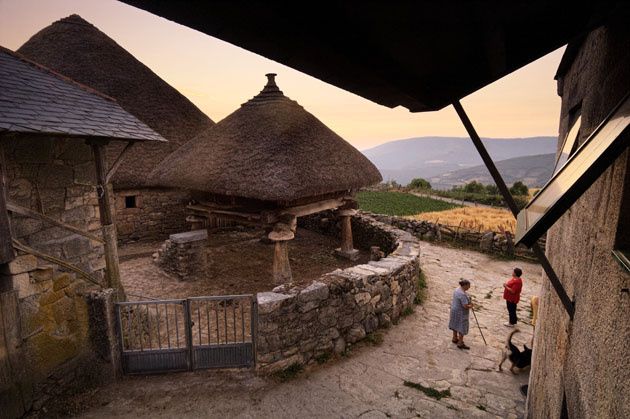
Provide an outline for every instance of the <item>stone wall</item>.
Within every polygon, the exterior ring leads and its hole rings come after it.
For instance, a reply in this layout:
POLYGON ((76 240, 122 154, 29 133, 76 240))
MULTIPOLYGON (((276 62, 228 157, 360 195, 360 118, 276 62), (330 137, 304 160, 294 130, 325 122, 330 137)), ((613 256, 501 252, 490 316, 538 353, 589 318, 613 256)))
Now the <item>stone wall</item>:
MULTIPOLYGON (((324 275, 303 289, 279 287, 272 292, 258 293, 258 304, 257 367, 266 372, 281 370, 294 364, 305 364, 334 353, 343 353, 348 346, 360 340, 381 327, 388 327, 411 309, 417 292, 419 273, 419 243, 412 235, 359 214, 352 219, 354 232, 360 232, 358 242, 363 246, 377 245, 392 252, 385 258, 324 275), (373 240, 368 239, 371 230, 373 240)), ((335 222, 329 213, 313 217, 303 222, 333 232, 335 222), (320 223, 317 218, 326 220, 320 223)))
POLYGON ((168 240, 159 248, 157 253, 154 257, 154 262, 164 270, 174 275, 181 280, 192 279, 204 275, 204 269, 207 265, 207 253, 206 248, 208 244, 208 231, 204 229, 170 235, 168 240))
MULTIPOLYGON (((468 230, 454 226, 433 223, 421 220, 412 220, 401 217, 375 214, 363 212, 384 223, 389 224, 408 232, 423 240, 428 240, 435 241, 446 240, 481 251, 509 256, 516 256, 528 259, 537 260, 531 250, 523 246, 514 246, 513 237, 510 233, 503 232, 483 231, 474 231, 468 230)), ((539 240, 539 245, 544 249, 546 245, 546 240, 544 237, 539 240)))
POLYGON ((115 190, 116 224, 119 242, 126 243, 134 241, 166 239, 170 235, 191 229, 186 220, 186 207, 190 200, 189 192, 166 189, 156 189, 142 188, 144 189, 115 190), (128 208, 129 200, 134 200, 135 206, 128 208))
MULTIPOLYGON (((0 266, 0 299, 2 342, 4 346, 0 351, 0 368, 2 377, 0 387, 0 412, 10 412, 7 417, 20 416, 25 412, 37 410, 60 393, 102 378, 102 372, 97 367, 90 337, 88 306, 84 297, 88 289, 85 281, 27 254, 19 254, 14 261, 0 266)), ((95 186, 95 170, 91 148, 81 141, 22 136, 1 138, 7 165, 6 175, 7 195, 9 201, 100 236, 99 209, 95 186)), ((67 261, 90 273, 97 280, 102 280, 105 266, 102 244, 40 220, 11 214, 10 222, 14 238, 42 252, 67 261)))
MULTIPOLYGON (((2 140, 7 166, 7 200, 34 210, 83 230, 100 235, 100 224, 98 202, 95 187, 95 171, 91 148, 79 140, 48 139, 36 137, 15 139, 10 137, 2 140)), ((12 214, 11 225, 13 236, 26 244, 43 252, 70 262, 100 279, 104 271, 103 245, 59 227, 56 227, 39 220, 12 214)))
MULTIPOLYGON (((547 254, 570 298, 575 301, 575 315, 572 322, 547 280, 543 282, 535 340, 527 406, 527 418, 561 418, 564 403, 566 418, 630 418, 630 370, 628 362, 630 358, 630 296, 628 292, 630 274, 617 263, 611 253, 616 246, 617 229, 625 217, 626 226, 630 212, 621 210, 621 202, 630 200, 630 153, 627 149, 571 207, 554 225, 548 234, 547 254)), ((629 89, 630 81, 630 30, 625 19, 592 31, 581 45, 575 45, 577 52, 569 68, 558 78, 558 92, 563 97, 559 138, 563 139, 568 131, 570 120, 575 118, 575 110, 581 107, 580 144, 584 141, 629 89)), ((630 142, 627 131, 625 141, 630 142)))

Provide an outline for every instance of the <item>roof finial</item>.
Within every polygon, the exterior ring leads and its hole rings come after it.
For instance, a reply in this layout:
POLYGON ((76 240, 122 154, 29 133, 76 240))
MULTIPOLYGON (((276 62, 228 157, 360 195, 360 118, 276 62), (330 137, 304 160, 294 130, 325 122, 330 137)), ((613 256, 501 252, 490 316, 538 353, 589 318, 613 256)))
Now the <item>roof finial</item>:
POLYGON ((276 73, 269 73, 265 75, 268 79, 267 85, 266 86, 272 87, 277 87, 277 85, 275 81, 276 73))

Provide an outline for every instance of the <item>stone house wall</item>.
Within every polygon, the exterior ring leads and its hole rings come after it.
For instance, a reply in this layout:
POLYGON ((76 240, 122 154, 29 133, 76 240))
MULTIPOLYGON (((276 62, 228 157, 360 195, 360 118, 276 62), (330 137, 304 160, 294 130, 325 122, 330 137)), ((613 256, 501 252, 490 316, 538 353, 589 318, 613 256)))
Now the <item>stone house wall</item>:
MULTIPOLYGON (((419 243, 412 235, 364 216, 353 217, 353 230, 358 247, 378 246, 392 252, 383 259, 326 274, 303 289, 279 287, 272 292, 258 293, 257 354, 257 368, 267 372, 280 370, 295 364, 305 364, 334 353, 343 353, 349 345, 363 339, 368 334, 397 322, 402 315, 413 306, 417 291, 420 268, 419 263, 419 243)), ((329 213, 304 219, 303 225, 319 226, 328 231, 334 230, 336 222, 329 213)))
POLYGON ((189 192, 167 189, 157 189, 144 188, 140 189, 118 189, 114 191, 117 234, 120 243, 147 240, 158 240, 165 239, 171 234, 179 233, 189 230, 190 226, 186 221, 186 207, 191 198, 189 192))
MULTIPOLYGON (((628 292, 630 276, 616 261, 610 252, 615 248, 618 226, 623 222, 628 226, 630 191, 630 153, 627 149, 555 224, 548 233, 547 254, 570 298, 575 301, 575 316, 571 322, 547 279, 543 281, 527 404, 527 417, 532 418, 613 418, 630 417, 630 370, 628 362, 630 358, 630 296, 628 292), (624 199, 626 211, 621 210, 624 199)), ((559 75, 558 88, 562 103, 559 138, 563 139, 569 129, 570 119, 575 119, 575 110, 581 107, 581 125, 579 139, 581 144, 627 92, 630 83, 630 29, 624 19, 597 29, 590 33, 581 45, 572 45, 579 49, 567 71, 559 75)), ((630 137, 626 131, 626 141, 630 143, 630 137)))
MULTIPOLYGON (((7 412, 7 417, 17 417, 28 411, 39 409, 45 403, 69 388, 80 386, 103 378, 91 344, 89 310, 84 294, 90 289, 86 282, 72 273, 62 272, 56 267, 29 254, 18 254, 15 260, 0 266, 0 334, 4 337, 0 351, 0 411, 7 412)), ((99 236, 100 225, 98 203, 95 188, 95 171, 91 148, 79 140, 68 140, 21 136, 0 138, 5 153, 7 193, 8 200, 99 236)), ((70 262, 85 270, 98 280, 102 279, 105 266, 102 244, 36 219, 11 214, 10 220, 13 237, 40 251, 70 262)))

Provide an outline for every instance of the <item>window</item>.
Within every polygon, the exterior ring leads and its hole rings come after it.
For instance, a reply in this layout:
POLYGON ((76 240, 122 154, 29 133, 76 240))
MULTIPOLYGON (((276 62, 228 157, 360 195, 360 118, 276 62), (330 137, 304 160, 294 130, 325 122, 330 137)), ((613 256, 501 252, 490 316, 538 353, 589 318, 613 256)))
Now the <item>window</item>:
POLYGON ((125 208, 135 208, 137 207, 136 202, 136 196, 134 195, 128 195, 130 196, 125 196, 125 208))
POLYGON ((579 143, 578 140, 580 132, 581 120, 581 103, 569 111, 569 129, 567 134, 564 139, 560 155, 559 155, 552 174, 555 174, 565 165, 567 161, 575 152, 579 143))
POLYGON ((516 241, 530 246, 577 200, 630 144, 628 140, 630 133, 630 92, 622 100, 566 162, 553 176, 550 180, 532 200, 518 215, 516 241))

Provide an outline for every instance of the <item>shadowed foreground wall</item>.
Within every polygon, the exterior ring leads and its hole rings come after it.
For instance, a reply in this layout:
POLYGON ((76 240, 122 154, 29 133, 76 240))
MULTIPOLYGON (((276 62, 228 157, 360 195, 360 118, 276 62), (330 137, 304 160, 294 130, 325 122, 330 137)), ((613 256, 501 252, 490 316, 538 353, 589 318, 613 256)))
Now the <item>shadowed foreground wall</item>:
MULTIPOLYGON (((527 408, 527 418, 557 418, 563 416, 563 398, 567 398, 565 415, 571 418, 630 418, 630 294, 621 290, 630 286, 630 274, 621 267, 612 256, 620 219, 630 215, 621 209, 622 200, 630 199, 629 153, 627 149, 549 231, 547 243, 548 256, 570 297, 576 301, 575 318, 571 322, 547 280, 543 282, 539 319, 537 326, 527 408)), ((630 31, 626 22, 618 22, 596 30, 587 37, 568 70, 558 80, 559 93, 562 97, 562 109, 560 125, 560 139, 564 139, 577 108, 581 107, 582 124, 579 139, 581 144, 630 88, 630 31)))

